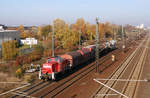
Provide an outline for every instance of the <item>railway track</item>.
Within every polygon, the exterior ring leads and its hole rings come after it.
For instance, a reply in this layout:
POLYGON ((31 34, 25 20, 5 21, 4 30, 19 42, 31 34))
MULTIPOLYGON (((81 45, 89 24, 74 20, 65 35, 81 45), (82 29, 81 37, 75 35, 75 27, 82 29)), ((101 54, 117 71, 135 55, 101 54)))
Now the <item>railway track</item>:
POLYGON ((26 97, 32 97, 30 95, 34 93, 47 86, 51 84, 52 82, 53 81, 44 82, 46 81, 41 81, 39 82, 24 90, 18 90, 14 92, 11 93, 16 94, 10 98, 16 98, 22 96, 23 98, 26 97))
MULTIPOLYGON (((120 93, 125 95, 124 98, 126 95, 130 97, 130 98, 134 98, 133 97, 135 93, 137 82, 127 81, 123 83, 121 82, 116 81, 117 79, 121 79, 121 78, 129 80, 129 79, 134 80, 138 80, 142 71, 142 68, 145 61, 147 50, 148 49, 141 47, 143 43, 144 44, 148 45, 149 40, 148 38, 148 41, 144 40, 143 41, 139 46, 129 57, 126 61, 115 70, 116 71, 112 73, 108 80, 105 80, 104 83, 105 84, 111 88, 114 88, 116 90, 122 92, 120 93), (122 89, 121 91, 119 90, 122 89), (112 81, 113 80, 115 81, 112 81)), ((99 87, 101 88, 98 88, 97 92, 91 97, 94 98, 114 98, 119 97, 117 98, 121 98, 124 96, 116 96, 113 91, 110 90, 110 89, 103 86, 99 87), (108 95, 113 95, 114 94, 115 96, 110 96, 108 95)))
MULTIPOLYGON (((95 70, 96 66, 95 67, 95 62, 90 65, 87 65, 89 66, 75 75, 68 79, 67 79, 61 83, 57 85, 50 88, 47 88, 47 90, 44 90, 46 91, 42 93, 42 96, 40 93, 41 96, 40 97, 46 97, 50 98, 51 97, 52 98, 63 92, 63 91, 71 86, 78 81, 85 77, 86 75, 95 70)), ((108 55, 106 55, 101 61, 100 59, 100 64, 98 65, 100 65, 109 60, 111 60, 111 54, 108 55)), ((118 54, 119 56, 118 51, 112 53, 115 54, 117 56, 118 54)), ((36 94, 32 96, 39 97, 39 94, 38 95, 36 94)), ((121 51, 120 49, 119 51, 121 51)))
MULTIPOLYGON (((129 79, 132 80, 140 80, 140 77, 145 63, 148 52, 148 49, 146 48, 144 48, 143 53, 140 58, 139 61, 135 67, 132 71, 133 72, 129 75, 129 79)), ((138 82, 137 81, 133 82, 130 81, 126 82, 126 83, 121 93, 122 93, 126 95, 130 97, 128 98, 135 98, 135 94, 137 89, 137 86, 138 82)), ((149 43, 149 38, 146 44, 148 47, 149 43)), ((119 96, 119 98, 122 98, 122 96, 119 96)))

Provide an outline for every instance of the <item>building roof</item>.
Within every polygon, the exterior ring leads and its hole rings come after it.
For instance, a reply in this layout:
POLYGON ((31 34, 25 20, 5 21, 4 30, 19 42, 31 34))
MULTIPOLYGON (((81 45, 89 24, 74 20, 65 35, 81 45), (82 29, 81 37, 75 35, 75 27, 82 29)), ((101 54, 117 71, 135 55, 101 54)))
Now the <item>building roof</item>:
POLYGON ((16 30, 0 30, 0 32, 19 32, 16 30))

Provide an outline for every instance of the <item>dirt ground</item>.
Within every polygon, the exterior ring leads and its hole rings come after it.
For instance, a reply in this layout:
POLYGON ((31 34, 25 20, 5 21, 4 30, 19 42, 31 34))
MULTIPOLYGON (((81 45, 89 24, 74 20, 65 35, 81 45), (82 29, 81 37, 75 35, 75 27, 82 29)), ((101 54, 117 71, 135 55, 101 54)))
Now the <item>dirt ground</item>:
MULTIPOLYGON (((0 94, 15 88, 21 86, 20 81, 20 80, 14 77, 10 76, 8 74, 5 73, 2 73, 2 72, 0 73, 0 94), (16 83, 10 83, 10 82, 16 82, 16 83), (5 83, 2 83, 2 82, 5 82, 5 83), (9 82, 9 83, 8 82, 9 82), (18 83, 19 83, 19 84, 18 83)), ((9 95, 5 95, 5 96, 0 96, 2 98, 3 97, 3 98, 8 98, 9 97, 9 95)))

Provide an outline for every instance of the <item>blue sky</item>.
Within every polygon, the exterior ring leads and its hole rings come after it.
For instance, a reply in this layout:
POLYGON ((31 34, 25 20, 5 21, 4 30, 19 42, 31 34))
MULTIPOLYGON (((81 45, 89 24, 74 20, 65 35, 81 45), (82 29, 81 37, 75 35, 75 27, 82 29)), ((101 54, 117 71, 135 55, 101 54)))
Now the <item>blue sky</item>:
POLYGON ((108 21, 112 23, 121 24, 130 24, 135 25, 143 23, 147 26, 150 26, 150 0, 0 0, 0 24, 13 25, 17 25, 21 24, 26 25, 40 25, 52 23, 53 19, 59 18, 63 19, 68 23, 73 23, 78 18, 83 18, 91 23, 95 23, 95 17, 99 16, 100 21, 104 22, 108 21))

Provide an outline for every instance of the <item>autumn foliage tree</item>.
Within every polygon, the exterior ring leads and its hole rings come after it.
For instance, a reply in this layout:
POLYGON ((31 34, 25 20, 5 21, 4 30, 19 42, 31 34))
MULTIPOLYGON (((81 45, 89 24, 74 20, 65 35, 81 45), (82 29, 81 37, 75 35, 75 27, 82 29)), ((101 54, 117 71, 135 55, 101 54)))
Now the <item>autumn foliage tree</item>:
POLYGON ((94 29, 96 29, 96 25, 92 25, 88 23, 86 23, 86 34, 85 32, 86 35, 85 36, 83 35, 84 36, 86 40, 91 40, 95 39, 95 34, 96 30, 94 29))
POLYGON ((67 25, 64 20, 61 19, 57 19, 53 21, 54 29, 54 30, 56 33, 60 33, 64 32, 65 28, 67 25))
POLYGON ((111 24, 108 22, 107 22, 104 24, 105 28, 104 27, 105 35, 106 38, 111 38, 113 34, 113 31, 112 24, 111 24))
POLYGON ((24 26, 22 25, 20 25, 18 29, 22 34, 24 31, 24 26))
POLYGON ((22 39, 23 39, 27 37, 27 33, 25 32, 23 24, 22 26, 21 24, 18 28, 18 30, 22 33, 20 35, 22 39))
POLYGON ((51 31, 52 33, 52 26, 51 25, 48 25, 44 26, 41 28, 42 36, 44 36, 46 38, 51 31))
POLYGON ((105 26, 102 22, 100 25, 99 23, 99 28, 100 32, 99 30, 100 35, 100 39, 104 40, 105 38, 105 26))
POLYGON ((52 26, 50 25, 46 25, 44 26, 39 26, 38 29, 37 36, 38 34, 39 38, 43 38, 41 39, 46 40, 48 36, 50 33, 51 31, 52 33, 52 26))
POLYGON ((17 46, 17 41, 13 40, 9 41, 7 41, 2 43, 2 57, 4 60, 8 60, 13 59, 16 57, 18 52, 17 48, 18 44, 17 46))
POLYGON ((55 19, 53 23, 54 25, 55 39, 56 41, 57 39, 57 43, 54 43, 58 45, 56 48, 57 50, 58 46, 60 49, 60 47, 67 50, 72 50, 74 46, 76 46, 79 40, 79 32, 75 29, 74 31, 71 26, 70 28, 67 23, 66 25, 66 23, 62 20, 60 19, 56 19, 56 21, 55 19), (68 46, 72 46, 73 47, 68 47, 68 46))
POLYGON ((43 27, 39 26, 38 29, 37 35, 40 37, 42 35, 41 28, 43 27))

